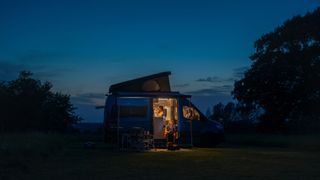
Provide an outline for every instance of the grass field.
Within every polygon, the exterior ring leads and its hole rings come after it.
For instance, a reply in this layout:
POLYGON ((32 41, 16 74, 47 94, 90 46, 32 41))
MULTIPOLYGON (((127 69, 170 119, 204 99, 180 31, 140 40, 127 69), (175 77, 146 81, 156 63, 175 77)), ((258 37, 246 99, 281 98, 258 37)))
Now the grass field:
POLYGON ((50 179, 54 180, 71 179, 171 179, 286 179, 320 179, 320 156, 318 138, 311 139, 318 136, 283 136, 275 135, 271 136, 259 135, 232 135, 227 137, 228 141, 217 148, 209 149, 194 148, 188 151, 166 152, 128 153, 118 152, 99 141, 99 138, 87 136, 73 136, 33 134, 25 135, 8 135, 0 137, 0 180, 21 179, 50 179), (95 149, 83 149, 83 143, 88 140, 93 140, 97 143, 95 149))

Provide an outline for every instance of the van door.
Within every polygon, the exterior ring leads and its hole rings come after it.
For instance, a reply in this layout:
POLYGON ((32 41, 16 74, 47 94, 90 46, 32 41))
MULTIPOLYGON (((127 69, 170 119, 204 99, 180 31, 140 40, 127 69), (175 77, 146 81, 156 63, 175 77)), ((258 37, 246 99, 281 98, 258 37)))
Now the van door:
POLYGON ((193 146, 193 130, 192 132, 193 125, 192 120, 194 116, 194 114, 191 108, 191 104, 190 101, 184 98, 181 98, 179 102, 179 135, 179 142, 180 146, 186 146, 188 147, 193 146))
POLYGON ((178 127, 178 115, 177 100, 174 98, 153 98, 153 133, 154 139, 166 139, 167 137, 165 126, 169 124, 169 122, 170 122, 174 124, 174 126, 178 127))

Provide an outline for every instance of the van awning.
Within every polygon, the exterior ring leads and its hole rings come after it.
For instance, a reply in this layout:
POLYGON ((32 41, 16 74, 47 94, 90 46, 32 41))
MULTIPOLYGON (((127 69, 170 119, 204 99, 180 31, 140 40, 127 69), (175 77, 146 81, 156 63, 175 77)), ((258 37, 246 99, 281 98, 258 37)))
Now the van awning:
POLYGON ((110 94, 117 96, 118 97, 161 97, 165 98, 176 97, 180 97, 191 98, 191 95, 188 95, 182 94, 178 92, 115 92, 110 94))

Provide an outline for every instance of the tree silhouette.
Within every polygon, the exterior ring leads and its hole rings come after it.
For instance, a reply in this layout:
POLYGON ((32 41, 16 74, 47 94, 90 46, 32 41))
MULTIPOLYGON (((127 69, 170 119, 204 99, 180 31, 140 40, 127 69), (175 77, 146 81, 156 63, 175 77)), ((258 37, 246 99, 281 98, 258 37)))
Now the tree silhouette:
POLYGON ((213 106, 213 111, 212 111, 213 113, 211 117, 210 118, 218 121, 222 121, 221 122, 225 120, 224 107, 224 106, 221 102, 213 106))
POLYGON ((219 103, 214 105, 212 115, 208 116, 210 119, 219 121, 223 123, 224 127, 226 133, 245 133, 256 132, 256 129, 254 119, 251 118, 251 113, 255 113, 256 112, 246 111, 241 111, 237 106, 240 104, 236 104, 232 102, 228 102, 225 106, 221 102, 219 103))
POLYGON ((68 126, 82 119, 74 114, 74 108, 70 101, 70 96, 59 93, 54 93, 51 91, 52 87, 52 83, 46 82, 42 83, 38 80, 31 78, 32 73, 27 71, 23 71, 19 74, 18 79, 7 82, 0 82, 0 109, 1 117, 0 119, 1 131, 10 132, 42 131, 55 131, 64 132, 68 126))
POLYGON ((233 95, 245 109, 251 109, 260 106, 266 111, 260 118, 260 123, 262 130, 283 131, 289 126, 293 128, 300 129, 314 128, 319 125, 320 117, 320 16, 320 7, 311 13, 308 13, 304 16, 297 16, 287 21, 281 26, 275 29, 274 31, 264 35, 255 42, 255 53, 250 57, 253 62, 250 69, 244 73, 244 78, 236 82, 233 95))

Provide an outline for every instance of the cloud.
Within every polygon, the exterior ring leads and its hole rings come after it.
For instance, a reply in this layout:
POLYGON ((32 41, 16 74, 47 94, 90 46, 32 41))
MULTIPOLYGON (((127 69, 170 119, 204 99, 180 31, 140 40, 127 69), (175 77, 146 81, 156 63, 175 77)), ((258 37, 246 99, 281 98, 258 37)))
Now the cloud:
POLYGON ((217 76, 213 76, 213 77, 200 78, 195 81, 199 82, 203 82, 216 83, 223 83, 234 82, 234 78, 222 78, 217 76))
POLYGON ((190 86, 190 84, 188 83, 184 83, 186 84, 179 84, 173 85, 173 87, 182 88, 190 86))
POLYGON ((227 84, 234 83, 235 81, 240 79, 243 78, 244 74, 250 67, 251 66, 245 66, 241 67, 233 69, 233 72, 232 77, 228 78, 224 78, 217 76, 211 76, 204 78, 200 78, 195 81, 200 82, 217 83, 227 84))
POLYGON ((104 104, 105 98, 105 94, 103 93, 84 93, 80 94, 72 95, 71 98, 72 102, 76 105, 87 105, 96 106, 104 104))
POLYGON ((200 96, 210 96, 225 95, 229 95, 233 88, 233 86, 231 85, 225 85, 221 86, 213 86, 210 88, 206 88, 193 91, 185 92, 188 94, 200 96))
POLYGON ((86 93, 78 94, 78 96, 89 98, 104 98, 106 94, 102 93, 94 93, 90 92, 92 93, 86 93))
POLYGON ((241 67, 233 69, 233 77, 236 79, 240 79, 244 77, 244 73, 251 67, 248 66, 245 66, 241 67))

